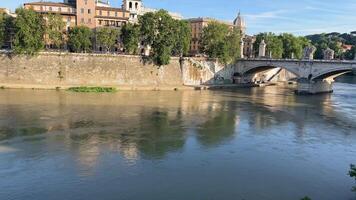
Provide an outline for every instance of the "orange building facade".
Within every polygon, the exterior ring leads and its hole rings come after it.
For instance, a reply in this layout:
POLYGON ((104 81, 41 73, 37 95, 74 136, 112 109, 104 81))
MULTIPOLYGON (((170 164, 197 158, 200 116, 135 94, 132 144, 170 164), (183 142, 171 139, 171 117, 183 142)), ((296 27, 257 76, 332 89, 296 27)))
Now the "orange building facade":
POLYGON ((111 7, 107 4, 101 2, 97 0, 68 0, 63 3, 45 2, 41 2, 25 3, 24 6, 25 9, 32 9, 37 12, 43 14, 57 14, 61 15, 63 19, 66 23, 67 27, 81 26, 86 26, 93 29, 100 27, 106 26, 113 27, 120 27, 128 22, 130 16, 130 12, 125 10, 121 8, 115 8, 111 7))

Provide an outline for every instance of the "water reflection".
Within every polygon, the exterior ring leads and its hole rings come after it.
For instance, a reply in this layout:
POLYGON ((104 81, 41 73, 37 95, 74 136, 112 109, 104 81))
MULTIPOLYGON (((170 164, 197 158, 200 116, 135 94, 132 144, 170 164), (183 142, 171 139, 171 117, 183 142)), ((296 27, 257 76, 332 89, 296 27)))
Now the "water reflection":
POLYGON ((13 90, 1 91, 5 98, 0 101, 1 106, 0 115, 0 141, 11 142, 12 139, 19 140, 42 140, 44 136, 56 135, 57 139, 62 138, 64 143, 71 146, 78 146, 79 155, 83 153, 87 163, 93 163, 99 154, 99 146, 103 144, 110 144, 129 159, 136 159, 140 156, 151 158, 163 158, 167 153, 181 150, 184 146, 188 129, 196 129, 198 142, 206 147, 215 146, 230 140, 238 134, 238 128, 242 118, 252 133, 258 133, 271 127, 286 124, 294 124, 296 135, 302 136, 306 125, 317 125, 321 123, 329 123, 341 129, 345 129, 344 133, 351 133, 355 128, 355 123, 350 119, 343 117, 344 113, 338 113, 338 108, 329 95, 307 97, 296 96, 291 93, 292 88, 270 87, 266 89, 259 89, 218 92, 177 92, 173 93, 157 92, 145 99, 148 92, 137 93, 125 92, 120 93, 107 99, 107 95, 98 96, 90 94, 75 94, 60 92, 38 91, 19 91, 13 90), (25 96, 18 99, 17 96, 25 96))
MULTIPOLYGON (((302 178, 308 181, 314 186, 319 184, 313 175, 319 173, 318 165, 329 166, 332 159, 337 159, 330 170, 339 174, 344 172, 343 166, 348 167, 356 152, 356 138, 355 109, 356 103, 348 99, 356 94, 353 89, 341 84, 336 84, 336 94, 316 96, 295 96, 292 92, 294 88, 282 87, 274 87, 247 89, 240 89, 236 91, 133 92, 120 92, 116 94, 80 94, 51 91, 0 90, 0 176, 12 181, 0 181, 0 186, 6 187, 10 192, 13 187, 14 193, 0 191, 0 200, 2 195, 11 199, 23 199, 18 188, 20 179, 27 183, 40 180, 29 166, 36 166, 61 185, 53 184, 65 191, 83 194, 66 188, 71 187, 79 188, 86 187, 92 189, 90 178, 111 183, 119 188, 128 188, 129 191, 118 190, 110 187, 101 189, 109 193, 119 191, 137 199, 151 193, 142 192, 142 196, 136 196, 135 190, 147 191, 139 185, 161 176, 170 177, 172 187, 182 189, 181 194, 192 194, 183 183, 191 181, 206 187, 190 187, 209 196, 209 191, 220 190, 222 197, 231 197, 232 191, 240 191, 235 196, 247 199, 276 199, 280 195, 301 197, 307 193, 299 194, 295 191, 280 192, 272 189, 258 181, 262 177, 279 180, 269 186, 278 188, 300 183, 302 178), (219 190, 209 183, 231 181, 219 190), (289 166, 295 166, 304 173, 296 171, 294 176, 289 177, 289 166), (253 176, 250 172, 255 172, 261 163, 269 167, 253 176), (264 196, 255 196, 253 192, 259 185, 264 196), (135 181, 135 177, 142 175, 142 179, 135 181), (240 184, 241 188, 230 188, 240 184), (329 155, 336 156, 329 159, 329 155)), ((317 187, 331 197, 349 197, 350 193, 344 191, 341 186, 349 183, 342 177, 337 191, 343 191, 339 196, 328 193, 325 188, 317 187)), ((320 170, 324 175, 330 173, 327 180, 333 180, 337 177, 330 172, 320 170)), ((160 199, 175 199, 167 192, 160 199)), ((310 191, 306 186, 300 186, 304 192, 310 191)), ((157 183, 160 188, 169 185, 157 183)), ((95 195, 85 199, 95 199, 95 195)), ((37 193, 45 192, 39 188, 37 193)), ((323 194, 316 194, 325 199, 323 194)), ((42 186, 47 189, 51 186, 42 186)), ((153 188, 149 191, 157 191, 153 188)))

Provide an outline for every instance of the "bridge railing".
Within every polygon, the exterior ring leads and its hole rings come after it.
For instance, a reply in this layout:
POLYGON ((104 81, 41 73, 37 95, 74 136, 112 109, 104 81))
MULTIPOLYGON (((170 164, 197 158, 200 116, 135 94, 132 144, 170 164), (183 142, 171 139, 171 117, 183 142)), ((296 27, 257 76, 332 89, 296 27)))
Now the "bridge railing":
POLYGON ((280 59, 262 58, 243 58, 238 60, 239 61, 261 61, 278 62, 311 62, 328 63, 339 63, 352 64, 356 64, 356 60, 330 60, 312 59, 280 59))

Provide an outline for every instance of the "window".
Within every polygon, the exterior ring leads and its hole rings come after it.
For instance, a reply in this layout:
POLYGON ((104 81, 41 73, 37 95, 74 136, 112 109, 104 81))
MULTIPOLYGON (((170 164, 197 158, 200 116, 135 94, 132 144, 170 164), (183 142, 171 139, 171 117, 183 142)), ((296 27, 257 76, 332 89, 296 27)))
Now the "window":
POLYGON ((84 0, 85 4, 86 6, 88 2, 88 0, 84 0))
POLYGON ((84 8, 81 8, 81 13, 84 14, 84 8))
POLYGON ((102 10, 100 10, 99 13, 99 15, 102 15, 102 10))
POLYGON ((52 7, 49 7, 49 11, 52 11, 52 7))
POLYGON ((89 25, 90 24, 91 24, 92 21, 90 17, 88 20, 89 25))
POLYGON ((81 23, 84 23, 84 18, 81 18, 81 23))
POLYGON ((132 2, 129 2, 129 8, 131 11, 132 7, 132 2))
POLYGON ((110 16, 110 11, 107 11, 107 16, 110 16))
POLYGON ((115 17, 118 17, 118 12, 115 12, 115 17))
POLYGON ((137 11, 138 7, 138 3, 135 3, 135 8, 137 11))
POLYGON ((68 24, 69 23, 71 22, 71 18, 69 16, 67 19, 68 24))
POLYGON ((60 13, 62 11, 61 7, 59 7, 58 10, 60 13))
POLYGON ((88 9, 88 14, 91 14, 91 9, 88 9))

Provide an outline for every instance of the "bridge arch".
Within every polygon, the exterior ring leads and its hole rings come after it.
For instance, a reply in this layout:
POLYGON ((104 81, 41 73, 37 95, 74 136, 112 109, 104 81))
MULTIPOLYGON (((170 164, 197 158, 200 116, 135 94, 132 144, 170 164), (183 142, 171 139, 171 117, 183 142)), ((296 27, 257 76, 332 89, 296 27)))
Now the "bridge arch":
POLYGON ((312 80, 322 80, 330 78, 333 79, 337 77, 347 73, 352 72, 352 70, 350 67, 349 69, 345 68, 344 69, 340 68, 341 69, 336 69, 328 70, 318 73, 314 75, 313 74, 312 80))
POLYGON ((272 69, 279 68, 284 69, 292 73, 296 76, 299 77, 299 72, 296 70, 292 68, 287 67, 280 65, 281 66, 275 65, 257 65, 259 66, 254 66, 250 68, 249 68, 242 72, 243 75, 247 75, 259 73, 265 71, 272 69))

